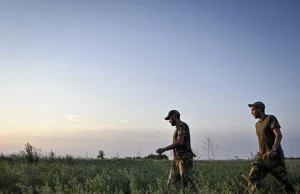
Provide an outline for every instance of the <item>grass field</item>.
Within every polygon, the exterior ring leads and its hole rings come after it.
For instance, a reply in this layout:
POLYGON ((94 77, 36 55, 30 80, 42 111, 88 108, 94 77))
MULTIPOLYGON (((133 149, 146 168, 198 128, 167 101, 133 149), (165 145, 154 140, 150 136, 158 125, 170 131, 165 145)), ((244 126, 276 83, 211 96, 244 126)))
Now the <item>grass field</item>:
MULTIPOLYGON (((168 178, 171 160, 148 160, 144 159, 138 160, 113 159, 109 160, 93 160, 65 158, 57 159, 42 159, 37 163, 31 165, 27 164, 26 160, 15 157, 2 157, 0 159, 0 193, 18 193, 20 190, 23 193, 167 193, 166 183, 168 178)), ((248 174, 251 161, 234 160, 230 161, 195 161, 195 171, 201 193, 219 194, 220 193, 247 193, 247 181, 245 178, 248 174)), ((291 180, 296 184, 297 191, 300 191, 300 160, 289 160, 286 161, 291 180)), ((284 193, 269 174, 264 181, 264 188, 267 192, 262 191, 258 193, 284 193)), ((173 190, 168 193, 175 193, 173 190)))

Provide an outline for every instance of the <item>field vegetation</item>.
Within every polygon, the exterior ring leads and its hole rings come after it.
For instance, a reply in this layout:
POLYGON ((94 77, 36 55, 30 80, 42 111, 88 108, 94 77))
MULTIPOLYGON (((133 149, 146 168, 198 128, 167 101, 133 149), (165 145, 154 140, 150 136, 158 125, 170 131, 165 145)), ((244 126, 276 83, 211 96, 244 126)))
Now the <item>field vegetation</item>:
MULTIPOLYGON (((70 155, 62 156, 56 156, 54 152, 48 153, 46 157, 42 155, 41 149, 37 149, 29 143, 25 145, 25 149, 16 154, 4 155, 0 154, 0 193, 87 193, 130 193, 134 194, 141 193, 151 193, 155 194, 164 193, 177 193, 173 190, 168 189, 166 185, 169 172, 172 161, 166 156, 160 156, 152 154, 146 157, 120 158, 106 159, 103 150, 99 151, 98 159, 75 158, 70 155)), ((250 167, 251 160, 242 160, 238 159, 224 161, 218 160, 199 160, 195 161, 194 166, 199 188, 199 193, 220 194, 248 193, 247 188, 247 177, 250 167)), ((300 160, 296 159, 290 159, 286 161, 291 180, 296 186, 298 193, 300 190, 300 160)), ((269 174, 264 181, 264 190, 256 193, 284 193, 284 191, 269 174)), ((185 193, 190 193, 187 189, 185 193)), ((183 193, 183 189, 179 192, 183 193)))

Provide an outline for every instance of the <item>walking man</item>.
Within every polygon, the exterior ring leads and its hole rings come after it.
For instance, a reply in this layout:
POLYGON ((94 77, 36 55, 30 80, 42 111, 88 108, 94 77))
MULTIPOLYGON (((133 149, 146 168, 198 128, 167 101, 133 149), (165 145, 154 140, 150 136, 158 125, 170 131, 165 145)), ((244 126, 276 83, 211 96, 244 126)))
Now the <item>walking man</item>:
POLYGON ((263 102, 256 102, 252 104, 247 104, 251 109, 251 113, 255 119, 259 119, 255 125, 256 129, 256 133, 258 138, 259 151, 255 157, 254 161, 251 164, 251 168, 248 179, 248 186, 251 193, 260 188, 260 180, 262 179, 269 173, 275 178, 280 185, 284 187, 286 193, 295 193, 294 187, 288 179, 288 174, 285 163, 283 150, 281 146, 281 142, 282 136, 281 131, 281 127, 277 119, 274 115, 269 115, 265 114, 265 106, 263 102))
POLYGON ((173 150, 174 156, 173 164, 172 164, 168 180, 168 186, 174 186, 178 190, 181 185, 182 180, 184 188, 190 186, 191 191, 196 192, 197 190, 197 186, 193 168, 193 157, 197 156, 192 152, 191 147, 191 143, 189 127, 186 123, 180 120, 180 113, 176 110, 171 110, 165 118, 167 120, 171 123, 171 125, 176 127, 173 136, 173 144, 170 145, 164 148, 160 148, 155 151, 160 154, 164 152, 169 150, 173 150))

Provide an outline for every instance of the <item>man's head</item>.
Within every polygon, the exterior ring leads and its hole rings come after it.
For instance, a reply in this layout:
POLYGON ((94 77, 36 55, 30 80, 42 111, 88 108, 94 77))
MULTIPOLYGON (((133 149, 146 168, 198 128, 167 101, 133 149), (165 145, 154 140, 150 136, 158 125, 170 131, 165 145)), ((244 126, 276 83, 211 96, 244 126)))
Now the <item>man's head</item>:
POLYGON ((176 110, 172 110, 168 113, 167 117, 163 118, 166 120, 170 120, 169 121, 173 127, 174 126, 176 125, 176 121, 179 121, 180 119, 180 113, 176 110))
POLYGON ((265 113, 265 106, 263 102, 258 101, 252 104, 248 104, 248 105, 251 109, 251 113, 254 117, 256 119, 261 117, 261 115, 265 113))

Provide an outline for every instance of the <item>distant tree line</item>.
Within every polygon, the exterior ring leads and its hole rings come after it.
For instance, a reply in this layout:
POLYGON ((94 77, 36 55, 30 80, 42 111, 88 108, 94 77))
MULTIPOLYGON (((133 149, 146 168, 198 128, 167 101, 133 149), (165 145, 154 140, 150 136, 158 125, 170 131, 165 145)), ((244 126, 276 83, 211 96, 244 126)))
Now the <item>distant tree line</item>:
MULTIPOLYGON (((52 150, 48 153, 45 154, 47 155, 43 155, 41 150, 39 147, 39 149, 32 145, 26 142, 24 150, 19 151, 19 153, 14 153, 9 155, 5 155, 2 153, 0 153, 0 160, 5 160, 12 161, 25 160, 30 165, 38 163, 39 163, 40 160, 58 161, 56 160, 61 161, 71 164, 75 159, 74 157, 68 154, 65 156, 56 156, 56 155, 52 150)), ((146 159, 163 160, 167 160, 170 158, 166 155, 164 154, 158 155, 160 154, 150 154, 144 157, 140 157, 140 150, 137 157, 128 157, 122 158, 123 159, 134 160, 139 159, 143 159, 148 160, 146 159)), ((101 159, 101 160, 105 159, 105 155, 104 150, 99 150, 97 157, 97 159, 101 159)), ((299 160, 300 158, 300 157, 296 156, 298 157, 287 157, 284 159, 293 160, 299 160)), ((121 159, 121 158, 119 158, 119 153, 117 153, 117 157, 112 158, 114 159, 121 159)), ((236 159, 240 159, 236 156, 235 157, 236 159)), ((82 158, 77 158, 77 160, 80 159, 84 159, 82 158)))
POLYGON ((292 160, 299 160, 300 158, 300 157, 285 157, 285 159, 292 160))
MULTIPOLYGON (((138 154, 139 156, 135 157, 125 157, 125 159, 150 159, 163 160, 167 160, 169 159, 167 155, 163 154, 159 155, 151 154, 147 156, 143 157, 140 156, 140 154, 140 152, 138 152, 138 154)), ((97 158, 100 159, 106 159, 104 158, 105 154, 103 150, 100 150, 98 153, 98 154, 97 158)), ((115 157, 115 159, 119 158, 118 156, 120 155, 117 153, 117 157, 115 157)))

